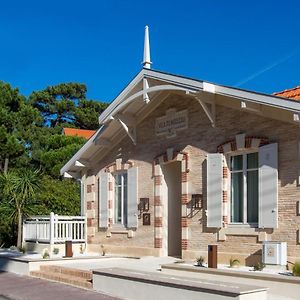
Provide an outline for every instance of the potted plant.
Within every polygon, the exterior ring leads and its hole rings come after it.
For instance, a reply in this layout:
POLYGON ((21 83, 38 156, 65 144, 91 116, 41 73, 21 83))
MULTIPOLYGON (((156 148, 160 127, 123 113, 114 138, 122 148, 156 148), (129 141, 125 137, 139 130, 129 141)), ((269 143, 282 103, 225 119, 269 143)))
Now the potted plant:
POLYGON ((230 268, 238 268, 240 265, 240 261, 238 259, 230 258, 229 265, 230 268))

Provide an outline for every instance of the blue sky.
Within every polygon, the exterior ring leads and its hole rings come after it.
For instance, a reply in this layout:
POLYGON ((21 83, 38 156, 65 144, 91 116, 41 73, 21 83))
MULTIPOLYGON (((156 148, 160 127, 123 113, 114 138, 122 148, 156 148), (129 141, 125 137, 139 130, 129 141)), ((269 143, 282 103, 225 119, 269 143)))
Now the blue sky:
POLYGON ((259 0, 245 1, 224 0, 206 1, 199 0, 163 1, 88 0, 14 1, 1 1, 0 20, 0 79, 18 87, 23 94, 28 95, 34 90, 40 90, 47 86, 64 82, 79 82, 87 84, 89 98, 107 101, 111 101, 140 70, 142 58, 144 26, 149 24, 150 32, 151 57, 154 69, 196 78, 227 85, 268 93, 300 85, 300 24, 299 19, 300 1, 259 0))

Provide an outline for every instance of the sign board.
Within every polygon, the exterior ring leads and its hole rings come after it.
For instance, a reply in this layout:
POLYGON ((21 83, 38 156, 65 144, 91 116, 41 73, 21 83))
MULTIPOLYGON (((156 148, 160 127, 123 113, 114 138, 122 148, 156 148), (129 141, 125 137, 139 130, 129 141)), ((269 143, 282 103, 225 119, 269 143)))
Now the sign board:
POLYGON ((157 136, 165 135, 169 138, 170 137, 175 137, 177 132, 177 131, 182 130, 188 128, 188 112, 187 110, 183 110, 178 112, 177 113, 175 109, 170 109, 166 111, 166 115, 158 118, 156 119, 155 128, 155 132, 157 136))

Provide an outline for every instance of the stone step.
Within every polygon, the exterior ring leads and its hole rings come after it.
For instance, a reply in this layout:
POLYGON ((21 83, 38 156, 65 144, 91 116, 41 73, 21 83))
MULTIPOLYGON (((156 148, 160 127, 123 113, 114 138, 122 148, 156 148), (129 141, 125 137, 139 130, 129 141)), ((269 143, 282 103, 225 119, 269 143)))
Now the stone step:
POLYGON ((92 289, 92 283, 91 281, 81 277, 73 276, 68 274, 58 273, 46 271, 31 271, 30 274, 31 276, 44 279, 55 281, 68 284, 79 287, 88 289, 92 289))
POLYGON ((72 268, 56 265, 41 265, 40 267, 40 271, 55 273, 63 274, 72 276, 85 279, 86 280, 91 281, 93 276, 91 271, 83 270, 72 268))

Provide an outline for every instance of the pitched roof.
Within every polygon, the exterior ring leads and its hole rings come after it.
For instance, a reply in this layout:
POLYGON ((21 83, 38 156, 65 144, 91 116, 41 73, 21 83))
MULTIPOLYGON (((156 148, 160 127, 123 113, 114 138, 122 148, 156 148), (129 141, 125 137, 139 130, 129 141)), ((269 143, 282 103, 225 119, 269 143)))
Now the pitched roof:
POLYGON ((96 131, 94 130, 88 130, 72 128, 63 128, 63 131, 64 135, 69 136, 77 136, 82 137, 86 139, 88 139, 92 136, 93 136, 96 131))
POLYGON ((297 86, 297 87, 289 89, 284 90, 279 92, 275 92, 274 95, 281 97, 283 97, 295 100, 300 100, 300 86, 297 86))

